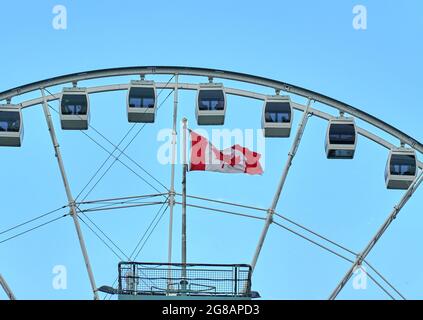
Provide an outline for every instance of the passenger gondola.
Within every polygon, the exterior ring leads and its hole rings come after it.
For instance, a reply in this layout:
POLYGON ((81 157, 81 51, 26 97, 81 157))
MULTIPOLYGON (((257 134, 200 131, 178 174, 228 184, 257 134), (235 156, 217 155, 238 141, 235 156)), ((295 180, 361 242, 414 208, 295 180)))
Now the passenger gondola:
POLYGON ((196 116, 198 125, 223 125, 225 120, 226 100, 224 88, 222 84, 216 83, 210 83, 206 84, 200 84, 197 93, 197 97, 196 116))
POLYGON ((388 189, 408 189, 413 182, 417 176, 417 160, 416 153, 413 149, 405 148, 400 148, 396 149, 393 149, 390 151, 385 171, 385 179, 386 185, 388 189))
POLYGON ((289 137, 291 131, 293 116, 293 111, 290 96, 284 96, 276 95, 267 97, 264 102, 262 120, 262 128, 264 131, 264 137, 289 137))
POLYGON ((127 113, 129 122, 140 123, 154 123, 157 106, 156 100, 156 89, 155 85, 153 81, 148 81, 142 80, 140 81, 131 81, 130 86, 128 91, 127 102, 127 113))
POLYGON ((330 119, 327 131, 325 148, 327 157, 329 159, 353 159, 356 147, 357 141, 357 135, 355 123, 354 118, 340 117, 330 119))
POLYGON ((12 105, 9 104, 5 105, 0 105, 0 146, 19 147, 22 145, 23 133, 23 128, 22 113, 19 107, 12 105))
POLYGON ((89 126, 90 110, 89 98, 86 88, 80 88, 74 87, 72 88, 65 88, 63 89, 60 101, 60 110, 61 128, 65 130, 87 130, 89 126))

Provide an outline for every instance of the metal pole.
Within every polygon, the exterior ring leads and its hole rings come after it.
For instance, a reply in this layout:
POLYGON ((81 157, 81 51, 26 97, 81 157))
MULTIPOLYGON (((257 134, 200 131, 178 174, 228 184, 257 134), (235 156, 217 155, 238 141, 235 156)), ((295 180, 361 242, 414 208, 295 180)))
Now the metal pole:
POLYGON ((172 284, 171 275, 172 251, 173 225, 173 214, 175 202, 175 191, 174 187, 175 175, 176 150, 177 138, 177 117, 178 95, 178 74, 175 74, 175 83, 174 98, 173 121, 172 140, 171 179, 171 183, 169 193, 169 223, 168 256, 168 261, 169 265, 168 270, 168 290, 171 289, 172 284))
POLYGON ((384 223, 380 228, 376 234, 367 245, 363 251, 357 257, 354 263, 332 293, 329 298, 329 300, 334 300, 349 281, 354 272, 357 267, 361 266, 362 263, 390 225, 396 218, 399 213, 417 189, 423 180, 423 170, 417 179, 413 183, 406 192, 399 202, 394 208, 384 223))
POLYGON ((6 281, 0 273, 0 284, 3 289, 7 295, 10 300, 16 300, 16 298, 11 289, 8 285, 6 281))
POLYGON ((43 109, 45 116, 48 128, 51 138, 55 152, 55 153, 61 174, 67 197, 71 215, 73 219, 81 249, 91 286, 94 295, 94 299, 97 300, 99 299, 94 277, 89 259, 88 254, 86 247, 85 242, 79 222, 74 199, 71 193, 70 187, 68 181, 61 154, 60 149, 55 132, 54 126, 46 99, 44 89, 41 89, 43 100, 43 109))
POLYGON ((264 227, 260 236, 258 244, 251 264, 252 272, 254 271, 259 256, 267 234, 270 225, 273 221, 273 216, 285 183, 291 165, 299 146, 304 130, 308 120, 309 110, 312 101, 313 100, 309 99, 301 121, 298 127, 296 135, 289 153, 288 154, 288 158, 286 163, 278 186, 271 205, 267 212, 267 215, 264 227))
POLYGON ((182 256, 181 254, 182 260, 182 288, 185 292, 187 283, 186 278, 187 251, 186 244, 186 185, 186 174, 187 170, 186 151, 187 147, 186 142, 187 120, 186 117, 182 119, 183 127, 183 135, 182 139, 183 147, 183 155, 182 178, 182 256))

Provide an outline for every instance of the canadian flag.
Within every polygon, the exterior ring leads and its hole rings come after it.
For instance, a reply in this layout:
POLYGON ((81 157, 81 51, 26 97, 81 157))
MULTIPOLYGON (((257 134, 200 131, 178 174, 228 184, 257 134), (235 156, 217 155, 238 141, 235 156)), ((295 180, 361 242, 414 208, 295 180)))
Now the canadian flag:
POLYGON ((251 151, 247 148, 238 145, 234 145, 231 147, 223 150, 219 150, 204 137, 189 129, 190 134, 191 144, 190 171, 209 171, 225 173, 244 173, 252 175, 261 175, 263 172, 260 162, 261 154, 256 152, 251 151))

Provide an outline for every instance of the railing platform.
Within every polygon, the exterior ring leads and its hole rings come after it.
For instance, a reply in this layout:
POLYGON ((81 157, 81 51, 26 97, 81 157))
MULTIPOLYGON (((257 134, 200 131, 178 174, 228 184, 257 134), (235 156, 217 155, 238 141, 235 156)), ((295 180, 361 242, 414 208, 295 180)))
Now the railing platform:
POLYGON ((243 264, 181 264, 130 262, 121 262, 118 267, 119 275, 118 288, 115 293, 119 294, 119 300, 160 300, 164 299, 175 300, 191 299, 206 300, 216 299, 247 300, 259 297, 258 293, 251 291, 251 275, 252 271, 251 266, 243 264))

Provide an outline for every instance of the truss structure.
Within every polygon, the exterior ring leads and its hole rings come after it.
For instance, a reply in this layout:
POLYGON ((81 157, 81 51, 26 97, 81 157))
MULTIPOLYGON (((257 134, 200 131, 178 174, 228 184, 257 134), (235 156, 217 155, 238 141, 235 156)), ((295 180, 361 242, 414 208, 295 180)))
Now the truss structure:
MULTIPOLYGON (((342 114, 347 114, 368 124, 397 139, 400 146, 407 145, 421 155, 423 151, 423 144, 407 134, 358 108, 313 91, 283 82, 253 75, 221 70, 188 67, 166 66, 142 66, 89 71, 66 75, 39 81, 0 92, 0 100, 9 103, 26 93, 40 93, 39 97, 15 103, 21 110, 42 104, 68 202, 64 206, 19 225, 21 226, 62 210, 68 210, 64 215, 37 226, 36 229, 66 216, 71 216, 74 224, 94 298, 99 299, 98 291, 80 223, 81 221, 94 232, 99 231, 104 237, 108 238, 98 226, 90 227, 89 214, 97 211, 116 210, 145 206, 160 206, 157 215, 160 219, 169 207, 169 226, 168 265, 172 264, 172 240, 173 211, 175 206, 181 205, 208 210, 218 213, 235 215, 244 218, 263 220, 263 228, 251 264, 251 273, 255 268, 268 231, 271 225, 284 229, 327 251, 351 263, 351 267, 328 298, 335 299, 350 279, 354 271, 363 264, 367 264, 371 270, 387 284, 391 291, 381 284, 369 273, 369 277, 391 298, 405 297, 383 277, 366 259, 368 255, 396 217, 423 181, 423 162, 416 161, 420 172, 415 180, 389 215, 385 222, 361 252, 357 253, 278 213, 276 209, 291 166, 306 128, 307 121, 312 116, 328 121, 335 116, 318 109, 315 105, 316 101, 330 107, 342 114), (293 108, 303 114, 294 139, 272 202, 268 208, 260 208, 244 204, 217 200, 190 194, 186 195, 186 200, 175 188, 175 161, 172 161, 170 186, 165 186, 139 164, 124 152, 130 143, 125 146, 121 146, 123 139, 116 145, 95 129, 114 149, 113 153, 91 138, 96 143, 109 154, 102 168, 111 157, 114 163, 119 161, 135 174, 133 170, 119 159, 123 156, 161 186, 160 190, 140 176, 143 181, 151 186, 157 193, 107 199, 85 200, 95 186, 90 189, 84 199, 79 200, 82 191, 76 197, 72 194, 50 112, 50 102, 60 99, 60 93, 51 93, 52 88, 70 83, 74 85, 81 81, 124 76, 141 76, 141 80, 147 75, 170 75, 170 81, 155 83, 157 89, 170 91, 162 103, 174 92, 172 158, 176 158, 176 146, 178 103, 178 90, 198 90, 200 84, 179 82, 181 76, 228 80, 241 83, 253 84, 307 99, 306 105, 292 101, 293 108), (330 248, 326 244, 334 245, 337 249, 342 250, 343 254, 330 248), (313 241, 310 236, 317 236, 321 242, 313 241), (225 209, 215 207, 215 205, 224 206, 225 209), (206 204, 192 203, 193 200, 206 204)), ((380 136, 361 127, 357 127, 358 134, 390 150, 397 147, 380 136)), ((87 87, 87 94, 128 90, 130 84, 124 83, 87 87)), ((260 100, 266 100, 265 94, 225 86, 225 94, 260 100)), ((129 257, 115 249, 112 242, 111 250, 118 256, 129 261, 134 261, 137 255, 138 246, 129 257)), ((0 276, 0 283, 11 299, 15 298, 4 278, 0 276)), ((35 229, 35 227, 0 242, 5 242, 17 236, 35 229)), ((0 235, 15 229, 14 227, 0 233, 0 235)))

